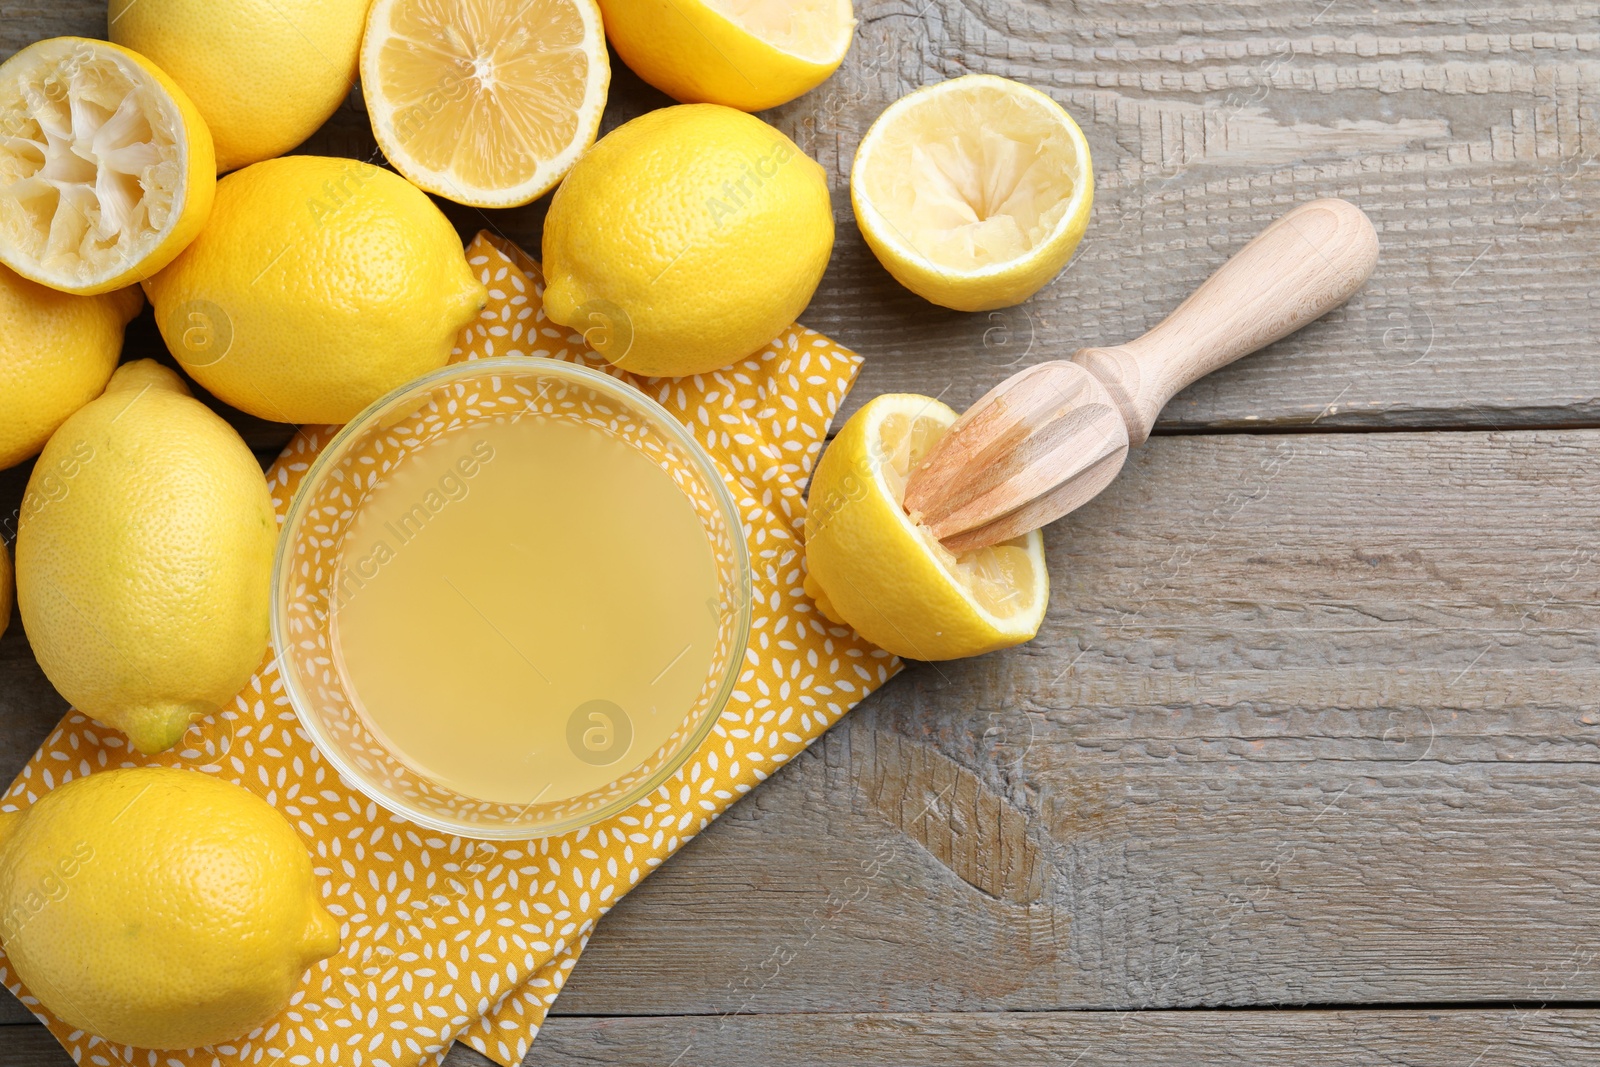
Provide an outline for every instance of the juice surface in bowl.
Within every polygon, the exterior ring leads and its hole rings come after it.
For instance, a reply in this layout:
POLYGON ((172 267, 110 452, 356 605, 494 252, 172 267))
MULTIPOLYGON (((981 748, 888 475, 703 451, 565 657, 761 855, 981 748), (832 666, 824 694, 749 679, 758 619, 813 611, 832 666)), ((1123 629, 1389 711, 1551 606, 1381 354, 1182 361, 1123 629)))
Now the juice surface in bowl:
POLYGON ((738 670, 749 622, 748 568, 738 516, 712 462, 670 415, 635 390, 596 371, 547 359, 482 360, 445 368, 384 399, 338 434, 310 469, 287 515, 274 580, 273 637, 291 703, 319 749, 357 788, 390 809, 436 829, 476 837, 539 837, 596 821, 638 800, 681 766, 714 724, 738 670))
POLYGON ((718 584, 713 552, 690 501, 653 461, 606 431, 572 420, 531 416, 449 435, 408 456, 365 501, 344 543, 333 613, 335 660, 361 713, 397 756, 434 781, 483 800, 517 804, 570 798, 603 786, 614 776, 616 764, 660 747, 693 704, 710 669, 716 639, 718 584))

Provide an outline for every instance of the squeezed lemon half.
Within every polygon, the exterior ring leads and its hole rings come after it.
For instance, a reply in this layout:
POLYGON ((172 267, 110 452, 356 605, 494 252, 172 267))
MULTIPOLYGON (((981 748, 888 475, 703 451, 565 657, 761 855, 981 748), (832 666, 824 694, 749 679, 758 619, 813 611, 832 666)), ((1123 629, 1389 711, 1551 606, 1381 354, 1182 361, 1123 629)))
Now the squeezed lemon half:
POLYGON ((377 0, 370 12, 360 60, 363 91, 377 141, 390 162, 415 185, 453 201, 481 208, 526 205, 555 186, 595 138, 611 78, 600 12, 593 0, 377 0))
POLYGON ((24 277, 59 290, 82 294, 105 293, 142 280, 174 259, 199 231, 210 212, 215 188, 215 160, 211 134, 193 103, 169 77, 143 56, 108 42, 66 37, 43 40, 20 51, 0 66, 0 114, 6 117, 0 140, 0 260, 24 277))
POLYGON ((889 394, 875 398, 847 422, 819 462, 812 484, 806 527, 807 591, 827 618, 850 626, 874 644, 904 658, 942 660, 976 655, 1025 642, 1037 633, 1048 603, 1048 578, 1040 531, 991 547, 955 555, 906 515, 901 504, 910 472, 956 419, 956 412, 934 399, 914 394, 889 394))
POLYGON ((840 65, 850 45, 855 24, 850 0, 672 0, 600 0, 608 35, 622 60, 645 80, 683 103, 718 103, 747 111, 763 110, 787 102, 821 83, 840 65))
POLYGON ((1070 259, 1087 226, 1094 191, 1090 152, 1082 131, 1060 106, 1040 91, 1004 78, 974 74, 923 88, 895 102, 873 124, 857 151, 851 175, 851 197, 861 233, 887 270, 906 287, 934 303, 966 312, 1017 305, 1048 283, 1070 259))

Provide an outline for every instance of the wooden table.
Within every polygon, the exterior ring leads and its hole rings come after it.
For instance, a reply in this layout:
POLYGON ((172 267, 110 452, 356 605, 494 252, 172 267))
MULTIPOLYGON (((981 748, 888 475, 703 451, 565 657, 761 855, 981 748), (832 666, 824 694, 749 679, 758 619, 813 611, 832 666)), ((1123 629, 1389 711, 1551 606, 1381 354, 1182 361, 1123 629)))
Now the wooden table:
MULTIPOLYGON (((1368 210, 1384 244, 1377 275, 1345 310, 1182 394, 1112 489, 1047 533, 1055 595, 1044 630, 1029 646, 967 662, 914 666, 636 890, 604 921, 529 1063, 848 1065, 921 1063, 1482 1065, 1600 1062, 1600 403, 1599 311, 1600 4, 1303 0, 1176 4, 1126 0, 864 0, 854 50, 830 83, 767 116, 830 170, 839 235, 832 266, 804 320, 868 357, 849 410, 884 390, 934 393, 960 408, 1016 366, 1140 334, 1269 219, 1298 201, 1337 194, 1368 210), (972 71, 1007 74, 1046 89, 1080 120, 1095 152, 1097 197, 1090 233, 1069 270, 1026 306, 992 314, 946 313, 898 288, 865 248, 851 216, 845 176, 855 144, 884 105, 917 85, 972 71)), ((63 711, 14 621, 0 647, 0 773, 14 773, 63 711)), ((105 5, 87 0, 0 3, 0 53, 45 35, 102 32, 105 5)), ((0 1009, 0 1067, 65 1062, 48 1035, 11 1002, 0 1009)), ((508 213, 449 209, 465 234, 489 225, 537 250, 544 202, 508 213)), ((368 158, 375 151, 357 98, 306 149, 368 158)), ((669 102, 617 65, 607 126, 669 102)), ((238 419, 265 462, 286 431, 238 419)), ((12 514, 27 472, 0 473, 0 511, 12 514)), ((130 356, 160 349, 147 315, 130 333, 130 356)))

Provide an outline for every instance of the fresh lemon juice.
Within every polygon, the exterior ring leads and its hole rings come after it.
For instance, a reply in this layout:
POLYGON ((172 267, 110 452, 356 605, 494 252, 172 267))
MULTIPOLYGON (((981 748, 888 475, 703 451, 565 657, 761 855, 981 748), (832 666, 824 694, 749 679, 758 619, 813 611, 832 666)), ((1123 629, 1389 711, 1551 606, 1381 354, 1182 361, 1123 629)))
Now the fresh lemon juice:
POLYGON ((331 598, 334 659, 347 693, 368 726, 397 758, 438 784, 479 800, 512 804, 551 803, 605 786, 652 754, 684 723, 711 676, 719 622, 718 573, 710 539, 691 501, 655 460, 605 430, 572 419, 526 415, 512 421, 479 424, 431 442, 401 460, 365 497, 344 539, 331 598))

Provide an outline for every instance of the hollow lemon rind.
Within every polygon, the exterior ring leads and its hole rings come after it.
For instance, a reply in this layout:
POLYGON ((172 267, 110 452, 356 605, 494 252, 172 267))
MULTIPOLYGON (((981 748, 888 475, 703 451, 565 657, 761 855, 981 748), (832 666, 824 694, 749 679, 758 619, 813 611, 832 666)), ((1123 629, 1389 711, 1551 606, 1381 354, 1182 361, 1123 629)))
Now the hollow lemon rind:
POLYGON ((50 52, 67 52, 82 47, 132 65, 141 75, 153 81, 166 95, 170 121, 183 133, 177 145, 184 177, 167 227, 148 253, 116 273, 81 279, 50 272, 12 245, 0 230, 0 261, 25 278, 60 291, 80 295, 101 295, 145 280, 175 259, 198 235, 210 213, 216 186, 215 152, 211 134, 196 105, 168 75, 143 55, 111 42, 74 37, 60 37, 40 41, 16 53, 0 65, 0 82, 7 78, 8 68, 49 60, 50 52))
POLYGON ((1048 605, 1049 584, 1040 530, 1011 542, 1028 551, 1034 579, 1028 609, 1004 618, 987 610, 933 554, 925 532, 919 531, 898 502, 873 453, 885 418, 898 413, 937 419, 946 427, 957 418, 955 411, 934 399, 914 394, 887 394, 874 399, 846 423, 820 461, 815 474, 806 526, 806 552, 809 577, 825 593, 827 613, 845 622, 873 644, 904 658, 937 661, 978 655, 1024 643, 1036 635, 1048 605))
POLYGON ((925 87, 897 100, 879 116, 859 145, 853 161, 850 184, 852 205, 860 230, 877 259, 899 283, 930 302, 959 311, 986 311, 1018 305, 1043 288, 1067 265, 1087 230, 1094 191, 1092 161, 1087 139, 1071 115, 1045 93, 1020 83, 990 75, 968 75, 925 87), (886 131, 910 112, 940 94, 990 87, 1031 101, 1059 123, 1076 150, 1078 175, 1066 209, 1048 236, 1023 255, 1002 262, 968 270, 951 269, 932 262, 903 237, 864 191, 864 176, 886 131))

